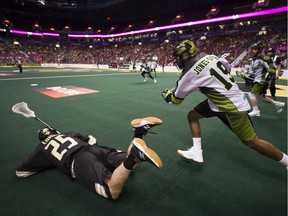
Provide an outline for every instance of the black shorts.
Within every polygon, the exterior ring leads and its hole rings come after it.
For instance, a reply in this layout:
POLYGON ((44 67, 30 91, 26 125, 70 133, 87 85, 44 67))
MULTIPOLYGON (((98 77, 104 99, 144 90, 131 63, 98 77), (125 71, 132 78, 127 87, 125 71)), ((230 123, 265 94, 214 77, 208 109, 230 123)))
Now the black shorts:
POLYGON ((87 148, 87 150, 80 153, 75 156, 73 164, 73 168, 76 179, 84 183, 86 186, 100 195, 107 198, 111 198, 108 185, 104 183, 106 178, 110 179, 114 170, 127 158, 127 153, 111 148, 98 146, 96 145, 92 145, 87 148))
POLYGON ((256 135, 253 125, 249 116, 247 112, 216 112, 211 110, 208 101, 208 99, 207 99, 195 106, 194 110, 203 116, 207 118, 213 117, 217 116, 223 123, 237 135, 240 140, 244 142, 252 140, 256 135))
POLYGON ((225 113, 221 112, 215 112, 211 110, 208 102, 208 98, 197 105, 194 109, 196 111, 203 116, 207 118, 213 117, 217 117, 216 116, 222 120, 224 124, 228 126, 231 130, 231 127, 225 115, 225 113))

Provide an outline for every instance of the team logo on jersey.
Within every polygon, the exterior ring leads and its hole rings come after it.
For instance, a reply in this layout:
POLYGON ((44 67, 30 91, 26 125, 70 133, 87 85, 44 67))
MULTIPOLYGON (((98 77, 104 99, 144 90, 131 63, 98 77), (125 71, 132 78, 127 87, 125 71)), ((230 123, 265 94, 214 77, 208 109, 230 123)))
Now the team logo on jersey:
POLYGON ((55 86, 57 87, 52 87, 40 88, 32 89, 44 95, 54 98, 59 98, 64 97, 75 96, 79 95, 95 93, 99 92, 100 91, 85 88, 73 86, 55 86))

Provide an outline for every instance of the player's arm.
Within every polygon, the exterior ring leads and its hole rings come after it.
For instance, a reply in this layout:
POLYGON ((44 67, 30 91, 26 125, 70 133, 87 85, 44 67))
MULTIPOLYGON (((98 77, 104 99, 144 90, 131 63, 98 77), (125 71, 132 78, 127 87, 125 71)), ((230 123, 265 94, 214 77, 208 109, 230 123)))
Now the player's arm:
POLYGON ((231 65, 225 58, 221 58, 219 59, 230 75, 231 69, 231 65))
POLYGON ((52 167, 53 165, 46 157, 40 146, 38 146, 36 150, 29 155, 23 162, 19 164, 16 170, 16 176, 20 178, 25 178, 37 173, 42 170, 48 168, 52 167))
POLYGON ((63 133, 67 136, 71 137, 75 137, 81 140, 82 141, 87 143, 91 145, 97 144, 97 140, 94 136, 90 135, 83 135, 79 133, 75 132, 66 132, 68 133, 63 133))
POLYGON ((172 103, 177 105, 182 103, 187 95, 194 91, 198 89, 198 87, 193 84, 195 80, 192 73, 187 72, 187 73, 180 77, 180 78, 177 82, 176 87, 170 90, 166 89, 162 92, 162 96, 165 100, 168 103, 172 103))

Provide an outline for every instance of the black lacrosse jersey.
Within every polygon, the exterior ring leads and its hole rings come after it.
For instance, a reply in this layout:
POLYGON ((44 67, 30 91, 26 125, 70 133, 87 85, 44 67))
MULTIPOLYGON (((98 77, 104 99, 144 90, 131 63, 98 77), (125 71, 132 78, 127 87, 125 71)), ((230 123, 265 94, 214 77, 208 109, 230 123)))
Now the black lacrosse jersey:
POLYGON ((51 167, 56 167, 58 168, 70 176, 71 174, 70 168, 73 156, 82 149, 90 145, 88 144, 89 136, 84 136, 78 133, 74 132, 67 132, 67 133, 52 135, 48 137, 38 145, 36 149, 18 166, 17 171, 33 172, 37 172, 44 169, 51 167))

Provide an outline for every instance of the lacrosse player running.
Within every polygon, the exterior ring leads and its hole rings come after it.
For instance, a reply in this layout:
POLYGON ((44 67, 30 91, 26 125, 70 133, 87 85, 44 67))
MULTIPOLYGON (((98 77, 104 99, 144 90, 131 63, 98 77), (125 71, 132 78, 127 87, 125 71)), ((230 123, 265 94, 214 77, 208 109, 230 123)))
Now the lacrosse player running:
POLYGON ((155 84, 157 81, 151 74, 151 70, 148 64, 147 62, 146 64, 145 60, 140 66, 140 71, 142 71, 141 75, 144 79, 144 83, 145 82, 148 80, 147 75, 154 81, 155 84))
POLYGON ((252 60, 250 66, 253 72, 253 76, 254 78, 253 82, 253 86, 248 95, 250 99, 250 102, 252 106, 253 110, 249 112, 249 116, 261 116, 260 111, 258 105, 258 98, 262 99, 265 102, 273 104, 275 106, 277 113, 278 113, 282 112, 283 108, 285 105, 285 103, 273 100, 273 99, 266 97, 265 97, 267 86, 271 79, 269 75, 269 65, 263 60, 261 55, 262 47, 261 45, 256 43, 252 45, 251 56, 252 54, 252 60))
POLYGON ((173 55, 178 66, 182 71, 179 79, 175 87, 171 90, 166 89, 161 93, 167 103, 181 104, 187 95, 193 92, 199 91, 204 94, 208 98, 199 104, 187 114, 189 124, 192 136, 193 146, 187 150, 177 150, 178 154, 182 157, 200 163, 204 163, 201 139, 201 129, 199 120, 203 118, 218 117, 227 127, 233 131, 244 144, 266 156, 282 164, 287 167, 288 163, 287 155, 280 151, 270 143, 259 138, 256 134, 250 119, 247 113, 250 107, 246 97, 235 82, 224 65, 221 59, 214 55, 197 54, 195 44, 189 40, 185 40, 176 47, 173 51, 173 55))
POLYGON ((39 130, 39 139, 41 142, 36 148, 18 167, 16 171, 17 177, 24 178, 32 175, 47 168, 53 167, 57 167, 73 179, 77 179, 99 195, 109 199, 116 200, 120 195, 125 184, 128 179, 131 172, 136 165, 142 162, 149 162, 157 168, 161 169, 163 165, 161 160, 155 152, 147 147, 142 137, 147 134, 152 127, 162 124, 162 120, 154 117, 148 117, 140 119, 134 119, 131 123, 134 130, 134 136, 131 143, 128 148, 127 152, 120 151, 112 148, 97 145, 97 139, 90 135, 85 136, 75 132, 60 133, 54 129, 47 127, 39 130))
POLYGON ((276 95, 275 97, 276 91, 276 87, 275 82, 276 84, 276 79, 278 79, 281 74, 281 62, 280 58, 276 55, 275 54, 275 49, 270 47, 265 51, 266 55, 266 56, 263 57, 263 60, 266 61, 269 66, 267 77, 269 78, 269 83, 267 83, 265 87, 264 92, 265 94, 269 85, 270 92, 273 99, 274 100, 276 100, 276 95))
POLYGON ((153 60, 150 62, 151 74, 154 70, 154 74, 156 78, 157 76, 156 70, 157 66, 157 62, 154 60, 153 60))

